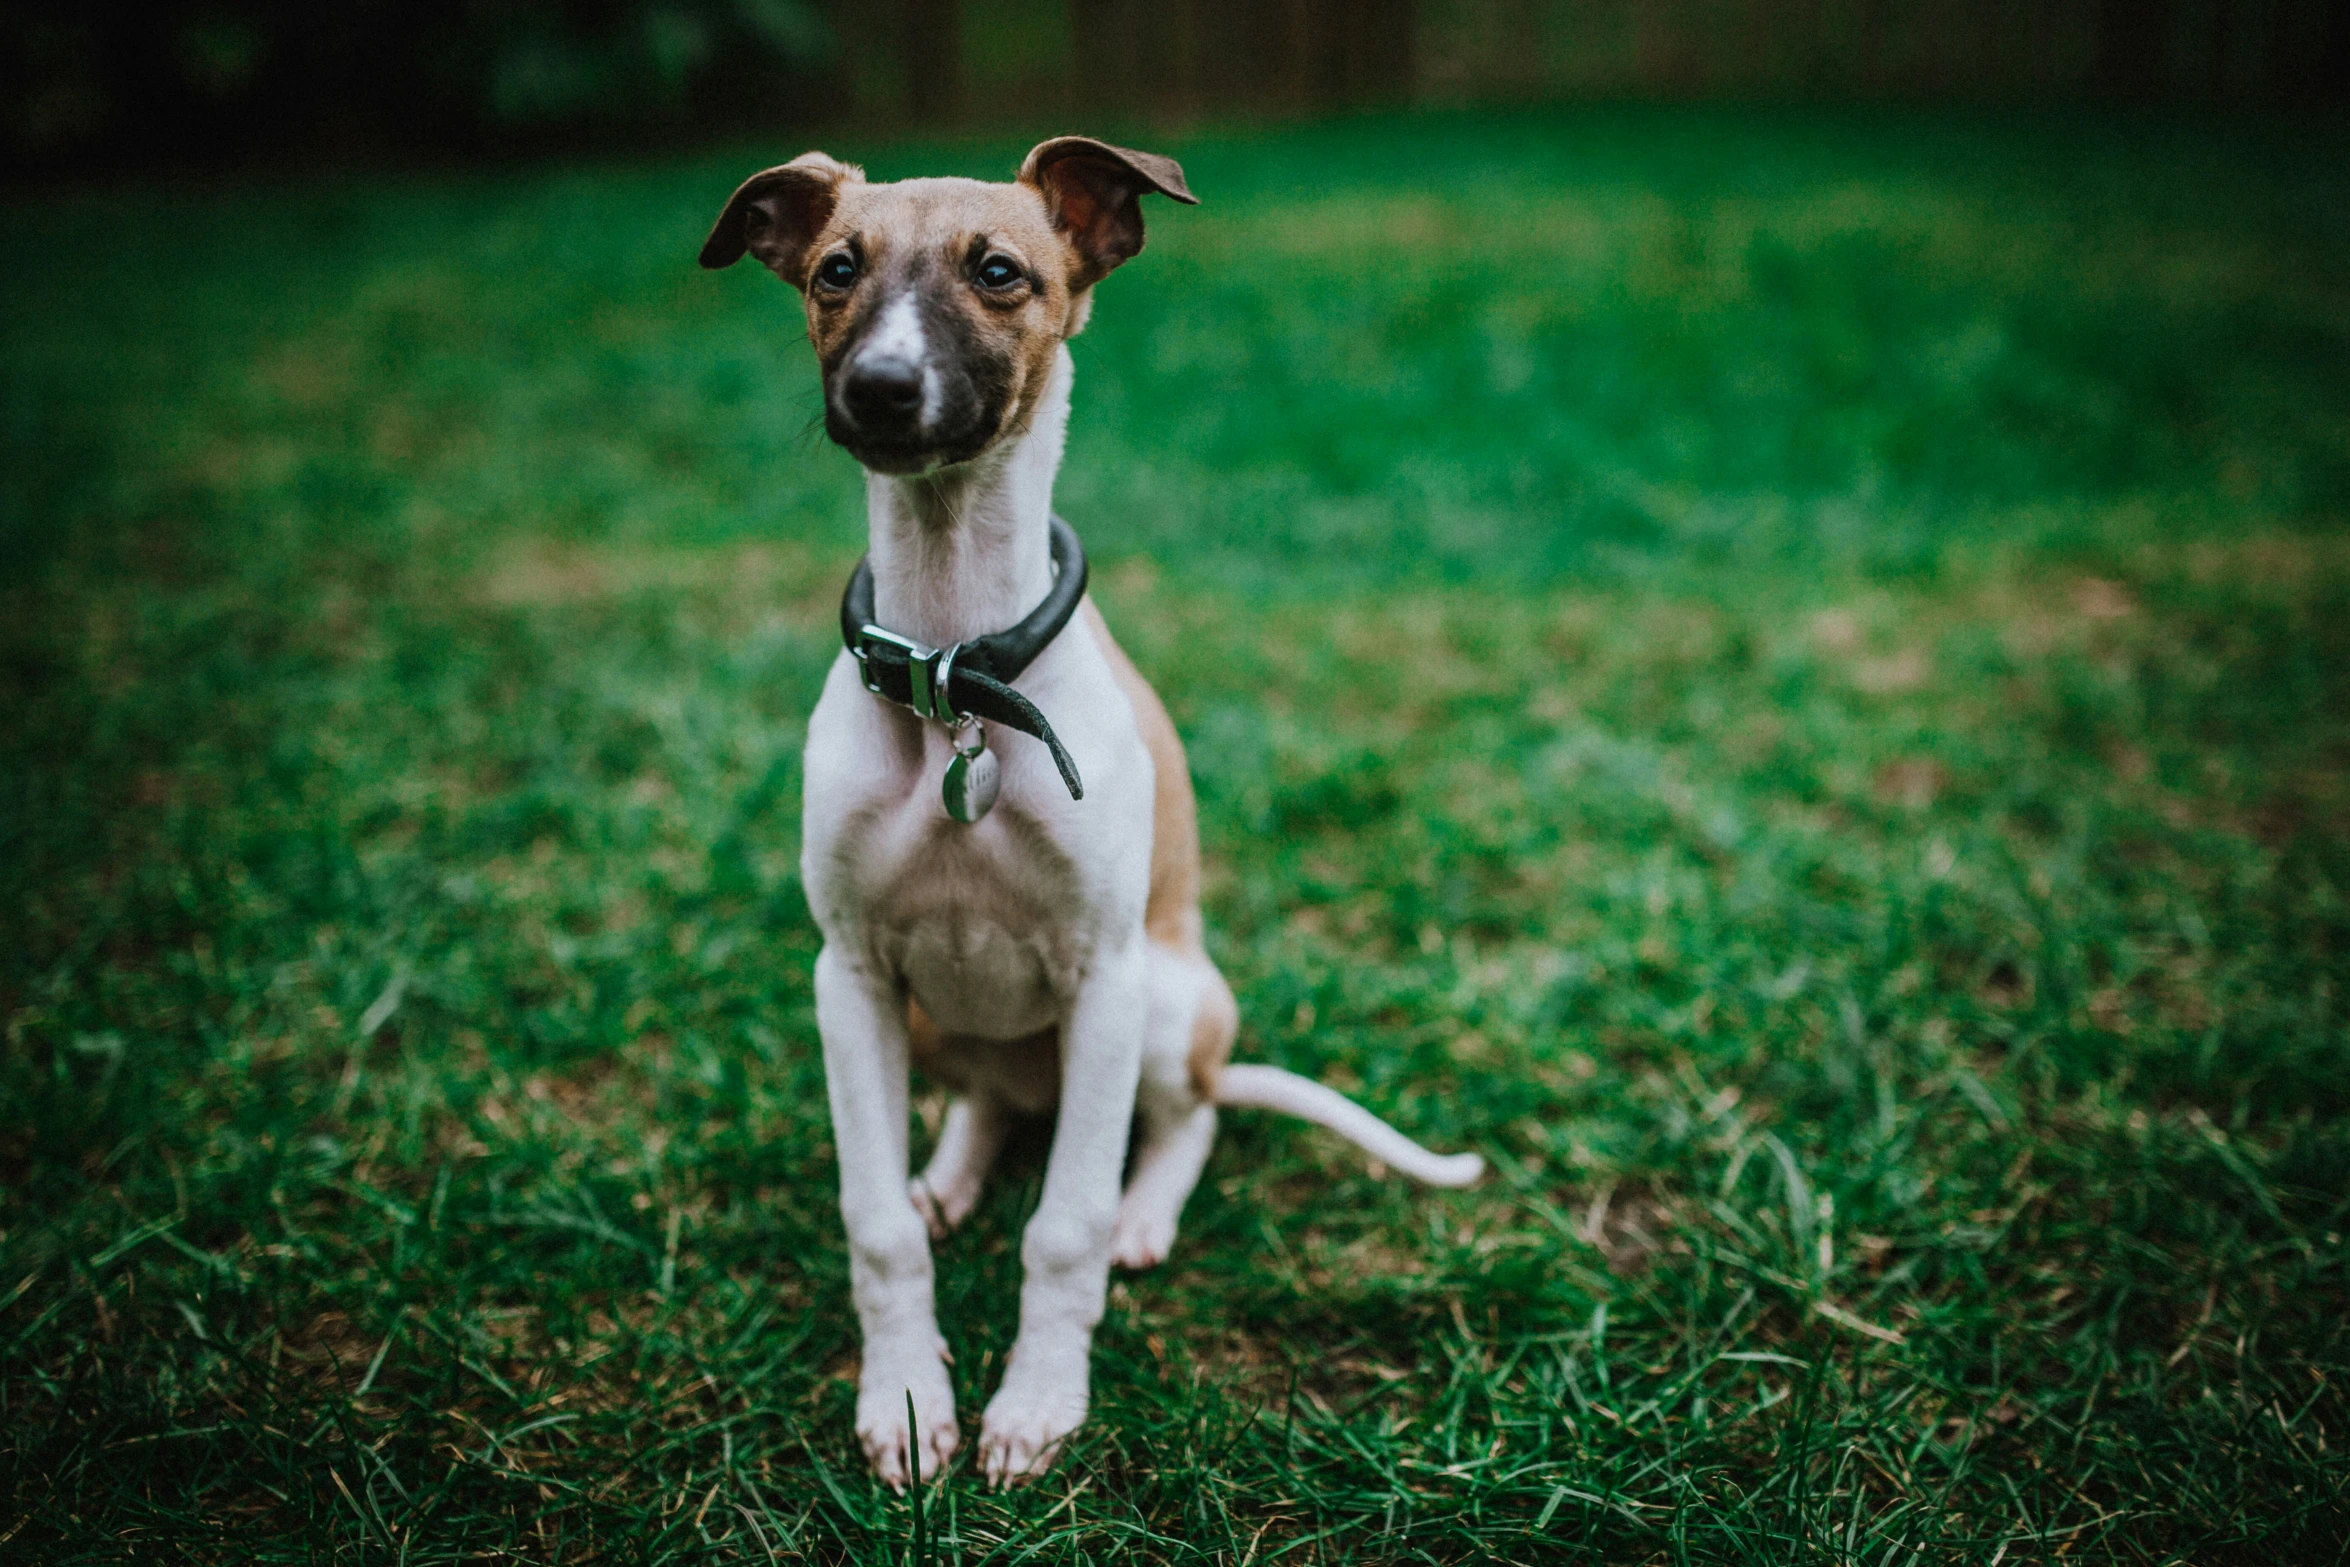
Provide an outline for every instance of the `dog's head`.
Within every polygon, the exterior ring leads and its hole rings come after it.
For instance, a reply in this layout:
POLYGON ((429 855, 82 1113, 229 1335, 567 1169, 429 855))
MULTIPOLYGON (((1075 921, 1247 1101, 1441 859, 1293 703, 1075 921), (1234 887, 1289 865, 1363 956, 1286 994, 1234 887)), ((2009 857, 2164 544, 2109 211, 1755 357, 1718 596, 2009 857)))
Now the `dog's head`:
POLYGON ((941 177, 870 185, 859 170, 815 151, 752 176, 728 200, 700 254, 703 267, 723 268, 750 253, 803 294, 809 333, 822 367, 827 434, 872 470, 903 475, 970 460, 1027 425, 1061 344, 1083 326, 1095 282, 1143 248, 1140 197, 1153 192, 1194 204, 1176 161, 1079 137, 1061 137, 1037 145, 1010 184, 941 177))

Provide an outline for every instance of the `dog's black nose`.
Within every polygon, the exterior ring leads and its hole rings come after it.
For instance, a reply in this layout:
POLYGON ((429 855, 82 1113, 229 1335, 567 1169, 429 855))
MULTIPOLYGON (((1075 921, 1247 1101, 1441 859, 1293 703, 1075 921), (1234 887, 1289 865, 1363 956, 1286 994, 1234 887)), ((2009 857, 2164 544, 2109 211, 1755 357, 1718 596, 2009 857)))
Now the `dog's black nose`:
POLYGON ((911 360, 892 358, 854 365, 842 386, 842 398, 851 416, 859 425, 869 428, 903 427, 919 413, 923 400, 923 373, 920 365, 911 360))

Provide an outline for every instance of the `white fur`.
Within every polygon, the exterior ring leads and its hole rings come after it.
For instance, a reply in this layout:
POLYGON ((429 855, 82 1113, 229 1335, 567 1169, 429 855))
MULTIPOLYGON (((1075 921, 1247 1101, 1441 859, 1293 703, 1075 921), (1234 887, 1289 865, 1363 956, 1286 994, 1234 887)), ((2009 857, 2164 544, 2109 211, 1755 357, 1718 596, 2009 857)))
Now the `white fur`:
MULTIPOLYGON (((934 1308, 929 1241, 970 1212, 1010 1110, 1059 1109, 1041 1197, 1024 1235, 1019 1328, 1000 1384, 981 1421, 980 1464, 998 1483, 1040 1472, 1087 1411, 1090 1340, 1103 1311, 1108 1267, 1161 1261, 1214 1140, 1215 1106, 1200 1100, 1186 1061, 1196 1013, 1224 992, 1203 956, 1150 941, 1143 925, 1152 862, 1154 763, 1103 647, 1081 615, 1035 659, 1019 686, 1051 720, 1081 770, 1086 796, 1072 802, 1044 744, 989 724, 1003 771, 994 811, 968 827, 944 814, 939 784, 952 751, 947 730, 866 693, 846 652, 837 657, 808 727, 802 879, 825 943, 814 974, 855 1299, 865 1341, 856 1426, 873 1468, 893 1486, 906 1481, 908 1454, 928 1474, 954 1453, 959 1439, 934 1308), (930 1168, 910 1176, 908 994, 958 1045, 957 1065, 977 1089, 951 1105, 930 1168), (1058 1083, 1039 1083, 1035 1055, 1017 1042, 1048 1027, 1059 1030, 1058 1083), (1124 1195, 1119 1182, 1136 1120, 1143 1132, 1124 1195)), ((1064 442, 1073 364, 1061 347, 1027 432, 958 467, 912 479, 868 474, 868 515, 877 622, 937 647, 1004 627, 1033 610, 1050 588, 1050 497, 1064 442)), ((1269 1067, 1229 1068, 1224 1102, 1282 1108, 1338 1130, 1405 1172, 1447 1185, 1474 1178, 1475 1156, 1441 1160, 1329 1090, 1269 1067)), ((880 325, 883 338, 914 317, 901 300, 880 325)))
MULTIPOLYGON (((1022 689, 1051 719, 1084 775, 1085 800, 1071 801, 1043 744, 989 725, 1003 768, 998 805, 970 827, 945 816, 938 786, 951 751, 947 731, 865 693, 847 654, 838 657, 809 724, 803 877, 825 944, 815 975, 856 1302, 866 1339, 857 1426, 876 1471, 901 1483, 909 1445, 926 1471, 951 1455, 958 1440, 933 1309, 927 1221, 909 1187, 906 995, 910 992, 945 1031, 1002 1039, 1057 1025, 1062 1039, 1060 1114, 1039 1205, 1024 1234, 1020 1326, 999 1391, 982 1418, 982 1464, 999 1481, 1035 1472, 1085 1415, 1091 1334, 1101 1314, 1141 1051, 1137 1028, 1150 981, 1142 921, 1150 871, 1153 765, 1105 654, 1081 619, 1045 649, 1020 680, 1022 689)), ((953 471, 911 479, 869 474, 868 509, 877 621, 940 646, 1016 622, 1050 587, 1048 520, 1074 368, 1062 349, 1028 433, 953 471)), ((966 1211, 973 1189, 938 1194, 966 1211)))
POLYGON ((1440 1187, 1459 1187, 1471 1184, 1483 1174, 1484 1162, 1478 1154, 1436 1155, 1394 1129, 1371 1112, 1327 1086, 1268 1065, 1234 1063, 1226 1067, 1216 1088, 1218 1105, 1270 1109, 1293 1115, 1340 1133, 1369 1154, 1422 1183, 1440 1187))
POLYGON ((927 345, 916 294, 909 289, 885 306, 879 320, 858 353, 859 359, 894 360, 920 365, 926 361, 927 345))
POLYGON ((922 393, 917 427, 925 432, 935 428, 943 402, 944 384, 938 368, 931 360, 916 293, 909 289, 885 306, 871 334, 856 352, 860 361, 909 363, 919 367, 922 393))

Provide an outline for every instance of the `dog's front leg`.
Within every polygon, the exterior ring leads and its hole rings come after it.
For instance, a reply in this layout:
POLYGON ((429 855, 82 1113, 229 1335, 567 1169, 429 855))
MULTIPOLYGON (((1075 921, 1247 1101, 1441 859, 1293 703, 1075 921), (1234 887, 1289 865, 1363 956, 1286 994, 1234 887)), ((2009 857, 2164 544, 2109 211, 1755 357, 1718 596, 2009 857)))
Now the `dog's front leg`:
POLYGON ((909 1048, 904 1001, 892 986, 828 942, 815 965, 815 995, 840 1178, 841 1209, 850 1249, 853 1295, 864 1339, 856 1427, 868 1460, 882 1481, 901 1489, 908 1478, 908 1455, 917 1455, 923 1474, 935 1474, 958 1447, 952 1389, 943 1364, 946 1348, 936 1326, 928 1232, 908 1195, 908 1094, 909 1048))
POLYGON ((1058 1115, 1042 1193, 1022 1242, 1024 1274, 1018 1332, 1000 1387, 983 1413, 980 1464, 998 1485, 1043 1472, 1062 1440, 1082 1422, 1088 1406, 1090 1340, 1104 1308, 1109 1256, 1138 1078, 1146 1000, 1146 968, 1140 931, 1118 951, 1098 955, 1080 985, 1062 1032, 1062 1083, 1058 1115))

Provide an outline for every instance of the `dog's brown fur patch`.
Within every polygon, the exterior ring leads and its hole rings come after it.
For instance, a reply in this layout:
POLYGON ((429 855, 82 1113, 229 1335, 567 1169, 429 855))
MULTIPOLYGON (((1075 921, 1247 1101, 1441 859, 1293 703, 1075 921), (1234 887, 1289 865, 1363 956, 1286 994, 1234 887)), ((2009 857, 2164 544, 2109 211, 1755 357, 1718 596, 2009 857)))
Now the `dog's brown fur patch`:
POLYGON ((1152 939, 1192 954, 1202 951, 1202 923, 1198 909, 1200 869, 1195 798, 1181 741, 1162 702, 1111 634, 1090 596, 1079 611, 1102 647, 1121 688, 1129 700, 1155 772, 1152 867, 1145 918, 1145 933, 1152 939))
POLYGON ((1219 970, 1203 964, 1204 973, 1213 978, 1212 990, 1203 997, 1195 1016, 1187 1063, 1188 1073, 1197 1092, 1208 1102, 1214 1103, 1224 1067, 1228 1063, 1236 1040, 1238 1020, 1237 1003, 1219 970))
POLYGON ((1194 1014, 1187 1066, 1196 1089, 1212 1103, 1221 1073, 1230 1056, 1237 1032, 1237 1005, 1219 972, 1206 959, 1199 902, 1201 877, 1195 794, 1180 738, 1161 700, 1112 636, 1090 598, 1082 608, 1134 710, 1138 728, 1155 766, 1152 871, 1144 921, 1148 938, 1200 959, 1201 974, 1214 980, 1194 1014))

